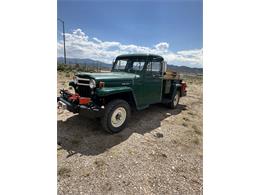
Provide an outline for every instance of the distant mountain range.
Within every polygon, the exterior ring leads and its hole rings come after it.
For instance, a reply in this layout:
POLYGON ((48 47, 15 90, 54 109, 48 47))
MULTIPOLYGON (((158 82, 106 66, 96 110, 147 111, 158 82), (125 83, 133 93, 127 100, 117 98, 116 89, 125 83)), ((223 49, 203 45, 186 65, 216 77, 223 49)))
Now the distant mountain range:
MULTIPOLYGON (((111 66, 113 65, 109 64, 99 61, 86 58, 85 59, 73 58, 67 58, 66 61, 67 64, 77 64, 81 65, 94 66, 98 66, 96 65, 103 67, 113 67, 111 66)), ((57 63, 59 64, 64 63, 64 58, 62 57, 58 57, 57 59, 57 63)))
MULTIPOLYGON (((76 64, 88 66, 97 66, 107 68, 111 68, 112 66, 112 64, 109 64, 99 61, 86 58, 85 59, 73 58, 67 58, 66 61, 67 64, 76 64)), ((168 69, 173 70, 180 73, 198 74, 203 74, 203 68, 193 68, 185 66, 181 66, 173 65, 168 64, 167 67, 168 69)), ((64 58, 62 57, 58 57, 57 59, 57 63, 59 64, 64 63, 64 58)))
POLYGON ((169 65, 168 63, 167 68, 168 69, 173 70, 180 73, 184 73, 195 74, 203 74, 203 68, 193 68, 185 66, 169 65))

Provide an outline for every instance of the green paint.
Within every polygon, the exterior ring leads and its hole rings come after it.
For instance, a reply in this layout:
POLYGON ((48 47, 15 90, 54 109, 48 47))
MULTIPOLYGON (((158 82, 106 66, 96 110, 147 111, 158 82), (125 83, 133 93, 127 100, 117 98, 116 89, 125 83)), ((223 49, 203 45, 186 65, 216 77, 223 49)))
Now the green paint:
POLYGON ((96 81, 97 87, 95 90, 95 94, 99 97, 103 97, 116 94, 123 93, 127 93, 132 94, 133 97, 138 110, 147 107, 151 104, 158 103, 162 101, 163 91, 162 93, 163 86, 163 82, 162 63, 164 59, 161 56, 148 54, 129 54, 127 55, 121 55, 117 57, 114 64, 111 72, 95 73, 90 73, 82 72, 75 75, 84 78, 93 79, 96 81), (102 89, 98 88, 100 80, 105 83, 105 87, 101 88, 102 89), (153 64, 157 63, 158 67, 159 67, 157 71, 151 69, 151 62, 153 67, 157 67, 153 64))

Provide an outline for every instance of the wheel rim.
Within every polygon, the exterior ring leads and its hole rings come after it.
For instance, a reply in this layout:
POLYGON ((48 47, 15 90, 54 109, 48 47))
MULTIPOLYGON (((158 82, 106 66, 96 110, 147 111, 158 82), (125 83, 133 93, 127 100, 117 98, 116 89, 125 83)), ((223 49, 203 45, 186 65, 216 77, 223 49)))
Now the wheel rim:
POLYGON ((174 103, 174 107, 176 107, 178 103, 179 99, 179 93, 177 92, 174 98, 173 105, 174 103))
POLYGON ((119 127, 125 122, 126 118, 126 112, 125 108, 121 107, 117 107, 119 108, 115 109, 111 117, 111 123, 113 127, 119 127))

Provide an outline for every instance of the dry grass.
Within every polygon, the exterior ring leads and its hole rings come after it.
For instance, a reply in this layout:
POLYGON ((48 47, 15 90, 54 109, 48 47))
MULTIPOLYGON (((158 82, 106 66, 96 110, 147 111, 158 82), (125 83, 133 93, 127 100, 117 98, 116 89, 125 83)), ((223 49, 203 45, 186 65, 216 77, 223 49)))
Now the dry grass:
POLYGON ((105 165, 106 165, 105 161, 102 159, 97 159, 94 161, 94 165, 95 164, 97 168, 100 168, 104 166, 105 165))
POLYGON ((199 135, 202 135, 202 131, 195 125, 192 125, 192 129, 193 128, 195 133, 199 135))
POLYGON ((184 122, 182 124, 184 127, 188 127, 188 124, 185 122, 184 122))
POLYGON ((58 176, 63 177, 70 177, 71 169, 70 168, 62 167, 58 169, 58 176))

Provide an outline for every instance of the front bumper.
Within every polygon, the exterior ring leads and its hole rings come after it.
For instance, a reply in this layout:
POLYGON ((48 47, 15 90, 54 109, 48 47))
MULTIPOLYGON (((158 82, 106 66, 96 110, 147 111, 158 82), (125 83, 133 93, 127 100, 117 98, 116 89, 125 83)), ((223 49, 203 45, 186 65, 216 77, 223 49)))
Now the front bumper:
POLYGON ((89 118, 98 118, 103 116, 104 114, 104 110, 103 108, 99 108, 92 105, 93 106, 87 105, 82 105, 74 104, 70 102, 63 97, 57 97, 57 101, 59 104, 59 102, 64 105, 65 103, 66 107, 62 107, 64 108, 71 112, 75 113, 79 113, 79 114, 89 118))

